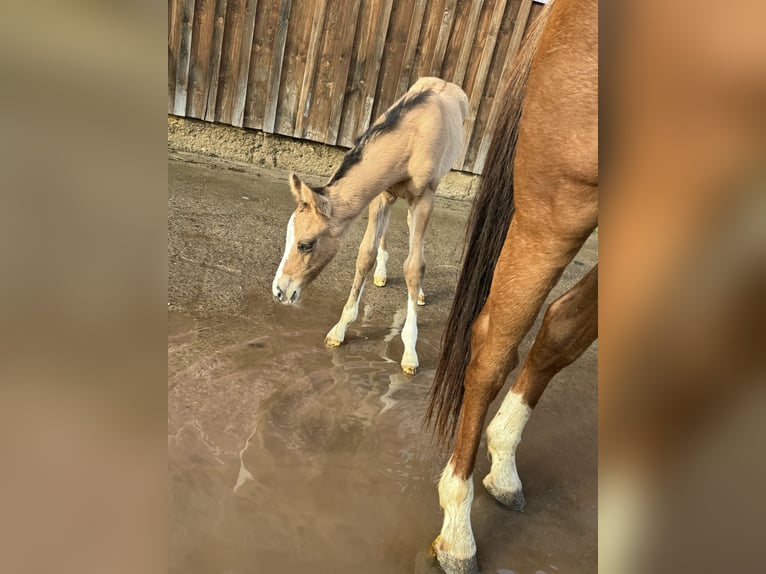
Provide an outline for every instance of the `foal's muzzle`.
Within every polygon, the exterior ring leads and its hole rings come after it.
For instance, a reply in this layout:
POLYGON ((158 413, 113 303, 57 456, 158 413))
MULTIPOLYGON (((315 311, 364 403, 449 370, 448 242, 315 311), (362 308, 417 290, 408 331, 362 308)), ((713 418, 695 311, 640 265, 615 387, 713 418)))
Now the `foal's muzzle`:
POLYGON ((284 304, 289 304, 293 303, 297 300, 298 294, 297 290, 292 293, 289 298, 288 298, 280 287, 277 287, 274 292, 274 296, 277 301, 284 304))
POLYGON ((288 305, 297 302, 300 295, 300 286, 295 286, 292 280, 283 276, 273 282, 272 293, 277 302, 288 305))

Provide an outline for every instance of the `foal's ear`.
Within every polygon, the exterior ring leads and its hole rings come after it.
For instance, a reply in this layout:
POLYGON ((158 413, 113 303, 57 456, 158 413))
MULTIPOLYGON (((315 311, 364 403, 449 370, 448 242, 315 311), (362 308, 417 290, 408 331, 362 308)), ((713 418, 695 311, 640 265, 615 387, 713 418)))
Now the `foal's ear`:
POLYGON ((299 205, 303 204, 308 205, 324 216, 330 217, 332 212, 330 203, 328 198, 314 191, 294 174, 291 174, 290 178, 291 190, 296 200, 299 205))
POLYGON ((305 199, 306 192, 310 191, 306 185, 294 174, 290 174, 290 181, 291 191, 296 200, 299 204, 303 203, 307 203, 307 199, 305 199))

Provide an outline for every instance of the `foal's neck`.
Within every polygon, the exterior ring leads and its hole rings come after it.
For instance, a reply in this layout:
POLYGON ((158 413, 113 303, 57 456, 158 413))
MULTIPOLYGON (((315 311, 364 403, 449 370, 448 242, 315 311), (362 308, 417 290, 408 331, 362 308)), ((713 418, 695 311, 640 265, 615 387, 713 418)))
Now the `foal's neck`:
POLYGON ((370 165, 363 161, 356 165, 340 178, 327 184, 324 188, 331 198, 333 217, 344 223, 348 223, 357 216, 371 203, 374 198, 395 184, 402 180, 402 175, 396 170, 388 169, 390 166, 376 166, 372 170, 370 165))

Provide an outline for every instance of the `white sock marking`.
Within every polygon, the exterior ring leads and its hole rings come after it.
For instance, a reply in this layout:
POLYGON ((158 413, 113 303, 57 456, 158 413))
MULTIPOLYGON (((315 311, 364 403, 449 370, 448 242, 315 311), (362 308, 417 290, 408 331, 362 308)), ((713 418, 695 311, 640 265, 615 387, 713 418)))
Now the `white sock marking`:
POLYGON ((503 492, 516 492, 522 489, 522 485, 517 471, 515 456, 517 446, 520 442, 522 433, 531 413, 532 409, 522 402, 522 395, 509 391, 496 415, 488 426, 486 434, 487 436, 488 448, 492 461, 490 474, 485 478, 485 484, 490 481, 496 490, 503 492))
POLYGON ((452 461, 450 461, 443 471, 438 488, 440 504, 444 514, 444 518, 439 541, 439 548, 449 554, 452 558, 460 560, 468 560, 476 554, 476 547, 471 525, 470 516, 473 497, 473 481, 470 475, 466 481, 455 475, 452 461))
POLYGON ((419 366, 416 350, 416 343, 418 334, 417 319, 417 309, 416 302, 408 296, 407 314, 401 336, 404 344, 404 349, 401 366, 411 366, 415 367, 419 366))
POLYGON ((376 262, 376 267, 374 273, 374 278, 380 278, 387 279, 387 263, 389 255, 387 251, 379 248, 377 253, 376 262))
POLYGON ((327 336, 327 338, 331 338, 340 342, 344 341, 347 328, 358 317, 358 309, 364 288, 366 282, 363 282, 355 299, 349 299, 343 309, 341 317, 339 321, 330 331, 327 336))

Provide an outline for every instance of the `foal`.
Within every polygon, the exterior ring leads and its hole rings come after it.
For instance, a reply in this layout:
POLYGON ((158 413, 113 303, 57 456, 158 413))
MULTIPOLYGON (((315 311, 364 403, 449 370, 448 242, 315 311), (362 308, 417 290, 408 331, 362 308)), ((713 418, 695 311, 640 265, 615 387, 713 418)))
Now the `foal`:
MULTIPOLYGON (((434 380, 428 415, 445 441, 458 432, 453 452, 439 482, 439 500, 445 515, 441 531, 433 546, 439 562, 448 573, 464 573, 476 571, 476 549, 470 518, 473 490, 472 476, 487 410, 518 361, 518 347, 555 282, 598 223, 597 0, 558 0, 548 5, 533 25, 511 76, 470 219, 465 260, 442 343, 442 353, 434 380)), ((492 464, 483 486, 501 503, 519 511, 525 506, 514 454, 528 418, 551 378, 583 353, 597 336, 597 270, 595 266, 580 282, 549 306, 529 355, 498 412, 487 428, 487 442, 492 464)))
POLYGON ((367 277, 377 260, 375 283, 384 286, 386 279, 385 264, 388 257, 382 242, 388 224, 391 206, 400 196, 408 200, 409 253, 404 263, 404 274, 408 291, 407 315, 402 332, 404 350, 401 366, 406 374, 415 374, 419 365, 415 347, 417 336, 417 304, 425 304, 421 284, 425 266, 423 248, 424 233, 433 207, 435 191, 440 181, 458 158, 463 142, 463 122, 468 110, 468 98, 459 86, 436 78, 426 77, 420 79, 358 139, 328 183, 321 187, 311 187, 294 175, 290 177, 291 189, 298 205, 288 222, 284 254, 272 284, 272 292, 277 301, 287 305, 298 301, 303 288, 316 278, 337 252, 342 238, 353 220, 369 205, 368 225, 358 253, 355 276, 349 296, 339 321, 328 333, 324 343, 330 348, 343 344, 347 327, 357 318, 359 304, 367 277))

